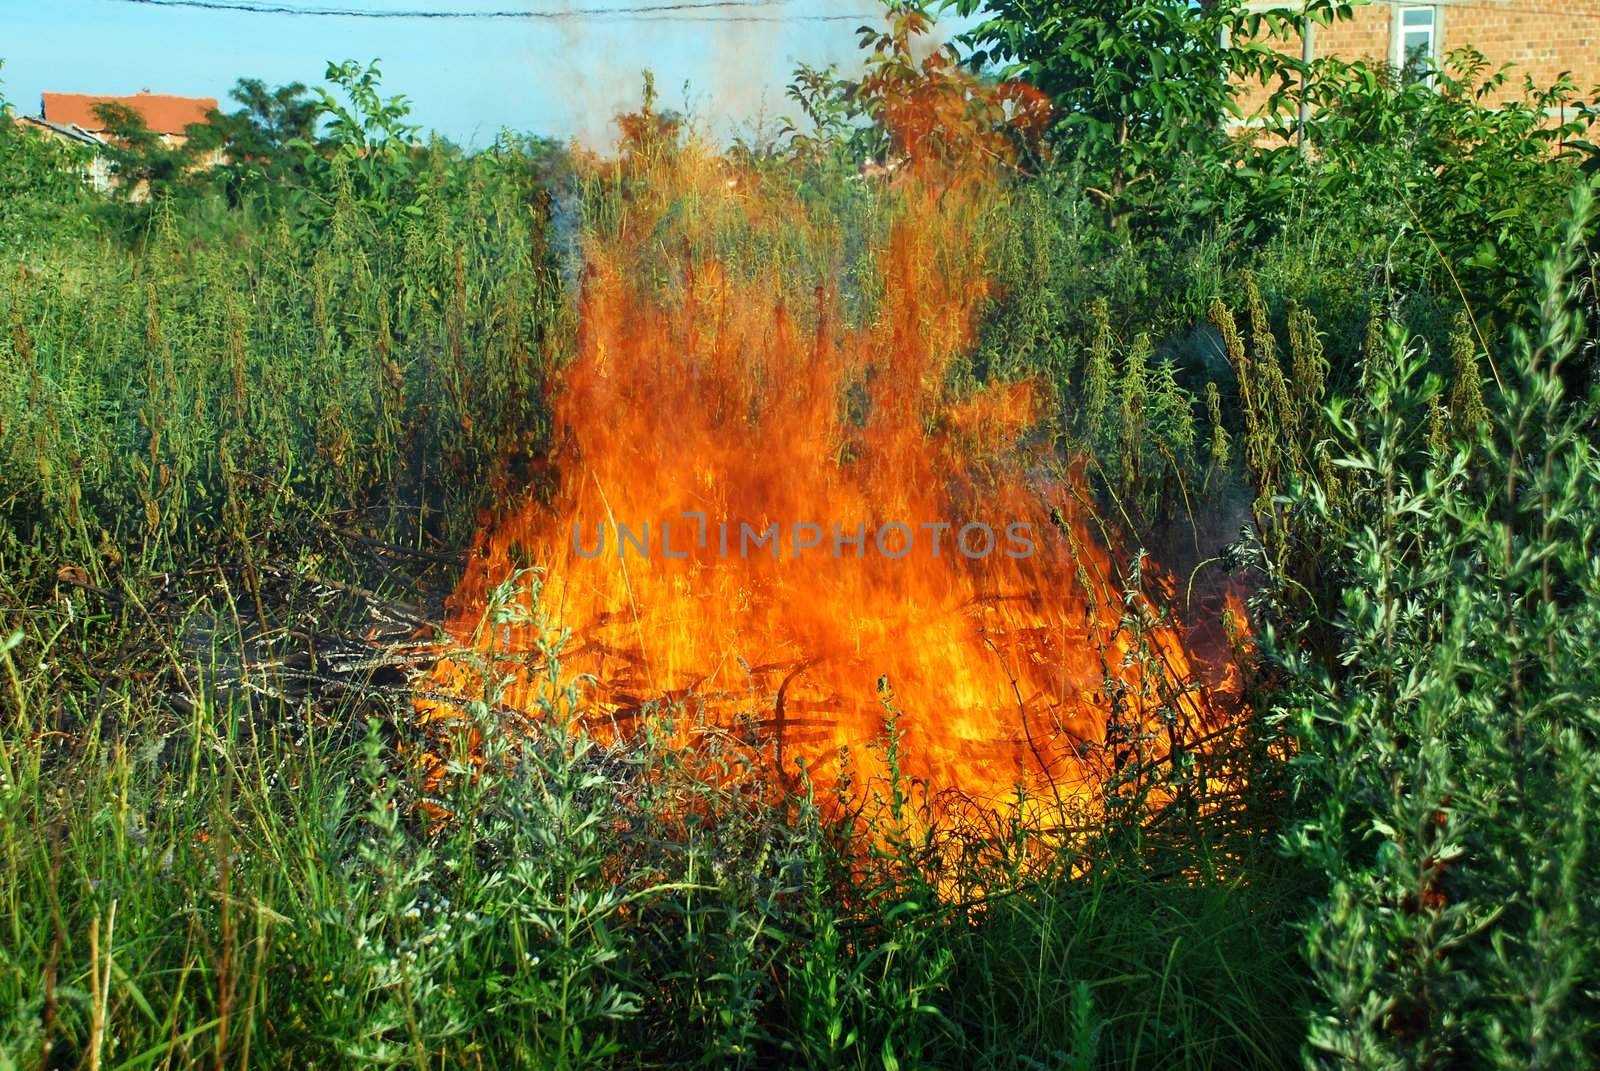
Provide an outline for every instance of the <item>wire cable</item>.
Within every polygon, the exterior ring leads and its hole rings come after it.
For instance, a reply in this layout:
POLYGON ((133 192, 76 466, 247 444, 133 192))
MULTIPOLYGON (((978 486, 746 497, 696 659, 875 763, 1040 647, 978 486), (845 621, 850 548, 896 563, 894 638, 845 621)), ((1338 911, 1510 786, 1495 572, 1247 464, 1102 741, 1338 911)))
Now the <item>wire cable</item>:
POLYGON ((642 21, 725 22, 819 22, 858 21, 875 17, 870 13, 776 13, 762 14, 710 13, 771 6, 771 0, 673 0, 669 2, 570 8, 558 11, 500 10, 466 11, 443 9, 363 9, 327 7, 299 7, 262 0, 116 0, 120 2, 155 7, 180 8, 233 13, 340 18, 462 20, 567 20, 581 18, 634 18, 642 21))

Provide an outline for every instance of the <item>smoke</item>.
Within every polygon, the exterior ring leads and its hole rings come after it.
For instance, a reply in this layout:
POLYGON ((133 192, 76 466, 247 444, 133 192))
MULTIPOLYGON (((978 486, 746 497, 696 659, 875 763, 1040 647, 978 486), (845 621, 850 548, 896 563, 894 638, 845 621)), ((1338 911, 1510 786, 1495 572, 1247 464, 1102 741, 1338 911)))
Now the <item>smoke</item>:
MULTIPOLYGON (((787 104, 783 91, 789 75, 801 61, 817 65, 858 63, 854 22, 838 22, 800 24, 775 22, 729 22, 718 24, 710 42, 712 51, 706 71, 707 116, 714 129, 720 125, 733 126, 783 114, 787 104)), ((806 0, 802 7, 810 14, 844 15, 871 10, 878 5, 857 0, 806 0)), ((777 0, 762 7, 775 13, 791 12, 801 5, 777 0)))
MULTIPOLYGON (((534 94, 545 97, 558 117, 556 134, 570 138, 581 148, 607 156, 617 145, 616 115, 639 108, 643 70, 654 73, 661 108, 683 111, 699 131, 722 142, 762 120, 772 125, 792 107, 783 95, 791 73, 801 62, 816 66, 835 64, 849 76, 863 68, 855 31, 861 23, 878 24, 876 14, 855 22, 847 16, 876 11, 878 0, 768 0, 726 17, 561 18, 527 26, 526 63, 534 94), (818 16, 839 17, 838 21, 818 21, 818 16)), ((937 27, 924 47, 935 48, 944 40, 937 27)), ((571 12, 583 4, 566 0, 560 10, 571 12)))
POLYGON ((647 54, 637 47, 640 36, 638 24, 572 18, 559 20, 559 45, 534 72, 542 92, 565 101, 571 124, 571 138, 583 148, 603 153, 614 145, 616 133, 613 117, 638 101, 641 69, 621 63, 616 57, 647 54))

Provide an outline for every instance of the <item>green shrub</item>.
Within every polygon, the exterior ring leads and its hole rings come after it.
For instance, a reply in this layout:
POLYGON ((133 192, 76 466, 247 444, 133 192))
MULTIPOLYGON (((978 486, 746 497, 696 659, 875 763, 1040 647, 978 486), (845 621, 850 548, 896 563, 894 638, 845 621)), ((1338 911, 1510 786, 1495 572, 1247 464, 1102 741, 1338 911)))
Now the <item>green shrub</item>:
POLYGON ((1397 328, 1366 370, 1367 398, 1358 413, 1336 406, 1332 418, 1345 452, 1335 461, 1345 480, 1342 509, 1317 485, 1305 491, 1304 506, 1343 537, 1337 665, 1323 666, 1281 645, 1292 682, 1279 707, 1298 737, 1296 764, 1308 808, 1288 844, 1326 878, 1328 891, 1307 928, 1307 953, 1321 996, 1308 1041, 1311 1062, 1357 1067, 1415 1066, 1574 1067, 1596 1059, 1594 990, 1600 965, 1593 886, 1598 877, 1592 830, 1600 684, 1600 576, 1595 540, 1600 537, 1600 452, 1593 437, 1593 400, 1565 397, 1561 376, 1584 336, 1572 281, 1589 222, 1590 196, 1580 186, 1561 250, 1540 269, 1533 335, 1513 332, 1486 422, 1443 453, 1430 446, 1424 411, 1445 389, 1397 328))

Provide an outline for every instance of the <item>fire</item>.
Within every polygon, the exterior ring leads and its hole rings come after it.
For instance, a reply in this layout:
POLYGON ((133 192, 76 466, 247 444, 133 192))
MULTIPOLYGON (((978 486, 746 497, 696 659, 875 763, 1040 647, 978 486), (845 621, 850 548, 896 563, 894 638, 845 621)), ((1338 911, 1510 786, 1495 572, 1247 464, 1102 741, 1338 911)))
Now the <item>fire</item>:
MULTIPOLYGON (((543 569, 540 612, 571 635, 560 660, 563 677, 582 675, 592 730, 625 735, 673 710, 677 745, 690 748, 705 725, 752 734, 769 747, 775 775, 794 785, 800 765, 823 791, 834 785, 847 753, 857 787, 883 775, 883 756, 869 747, 896 720, 901 770, 930 789, 996 808, 1026 792, 1087 800, 1100 790, 1124 740, 1195 736, 1217 716, 1182 634, 1145 596, 1130 596, 1111 554, 1118 537, 1089 510, 1081 472, 1038 429, 1049 421, 1039 383, 965 384, 960 372, 989 292, 984 221, 998 190, 991 167, 903 168, 892 189, 863 190, 866 235, 810 213, 799 196, 752 173, 734 175, 716 154, 694 145, 627 157, 611 177, 620 189, 614 217, 585 234, 577 351, 553 396, 555 493, 544 503, 531 496, 485 523, 451 606, 449 627, 460 642, 527 652, 538 640, 529 624, 479 630, 491 590, 528 563, 543 569), (863 278, 840 279, 849 263, 868 266, 863 278), (867 256, 847 258, 848 242, 865 240, 867 256), (748 248, 768 251, 759 264, 736 256, 748 248)), ((540 682, 521 675, 500 699, 506 706, 532 712, 540 682)), ((443 663, 437 690, 471 691, 459 666, 443 663)), ((1141 584, 1156 591, 1172 581, 1146 562, 1141 584)), ((452 707, 428 703, 427 717, 450 719, 452 707)))

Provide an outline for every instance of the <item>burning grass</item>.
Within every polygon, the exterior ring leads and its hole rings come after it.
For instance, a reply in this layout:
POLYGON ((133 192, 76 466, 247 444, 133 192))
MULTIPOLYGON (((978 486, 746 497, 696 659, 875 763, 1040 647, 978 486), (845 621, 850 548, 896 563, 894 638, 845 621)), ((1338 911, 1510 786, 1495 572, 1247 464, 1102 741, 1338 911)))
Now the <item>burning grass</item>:
MULTIPOLYGON (((895 181, 863 188, 865 225, 812 211, 792 187, 765 181, 701 146, 639 135, 591 179, 595 212, 583 236, 577 353, 551 391, 553 492, 520 494, 483 520, 447 622, 455 642, 491 657, 474 671, 447 657, 437 668, 430 692, 481 698, 486 680, 507 712, 534 710, 541 684, 523 656, 562 634, 564 670, 581 682, 583 727, 613 740, 651 730, 673 746, 690 749, 707 731, 732 732, 763 753, 772 777, 795 789, 803 777, 830 798, 882 782, 889 771, 876 742, 894 722, 899 772, 938 800, 941 815, 1007 812, 1026 800, 1081 815, 1128 791, 1165 805, 1173 790, 1132 783, 1238 723, 1241 690, 1220 628, 1190 628, 1170 610, 1173 581, 1092 508, 1081 463, 1044 431, 1050 390, 1032 379, 973 384, 968 367, 991 278, 990 218, 1001 198, 993 146, 953 135, 946 120, 910 124, 895 181), (491 595, 531 564, 542 571, 537 615, 522 590, 516 619, 488 620, 491 595)), ((422 715, 448 732, 458 705, 427 700, 422 715)))

